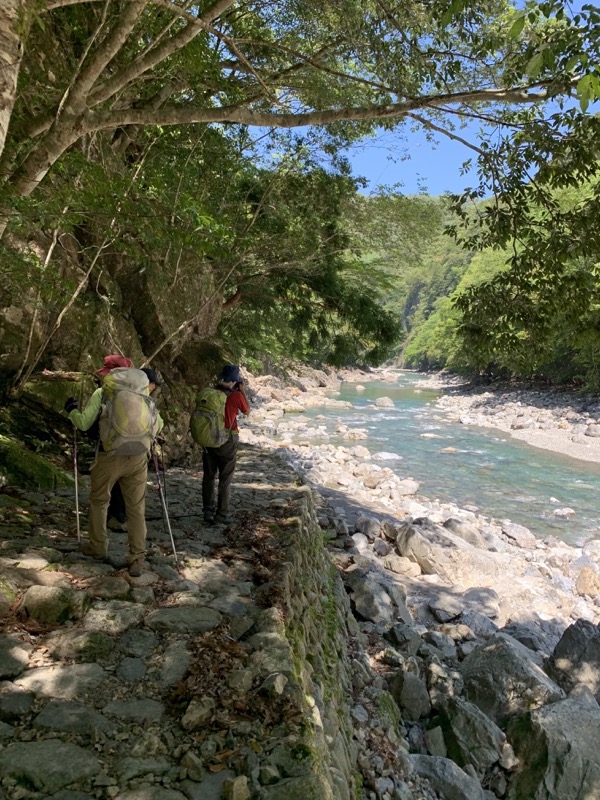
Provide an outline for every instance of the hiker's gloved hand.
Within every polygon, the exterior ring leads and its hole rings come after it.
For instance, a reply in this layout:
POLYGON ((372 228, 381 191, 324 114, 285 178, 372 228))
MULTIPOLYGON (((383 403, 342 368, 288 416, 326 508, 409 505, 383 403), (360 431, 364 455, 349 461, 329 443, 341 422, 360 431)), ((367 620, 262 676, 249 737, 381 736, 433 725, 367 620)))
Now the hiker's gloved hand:
POLYGON ((164 443, 164 439, 159 439, 158 437, 155 439, 154 450, 156 457, 156 464, 160 470, 164 470, 166 467, 166 460, 164 452, 161 444, 164 443))
POLYGON ((71 411, 79 408, 79 403, 75 397, 69 397, 66 401, 64 406, 64 410, 68 413, 72 412, 71 411))

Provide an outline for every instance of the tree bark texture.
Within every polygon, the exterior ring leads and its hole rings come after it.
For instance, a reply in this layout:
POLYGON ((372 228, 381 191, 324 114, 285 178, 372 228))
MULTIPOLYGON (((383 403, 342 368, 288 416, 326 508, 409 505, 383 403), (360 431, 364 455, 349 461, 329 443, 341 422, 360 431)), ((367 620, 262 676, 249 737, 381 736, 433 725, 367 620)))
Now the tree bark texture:
POLYGON ((25 0, 1 0, 0 5, 0 155, 3 151, 16 96, 18 77, 24 50, 23 44, 28 24, 27 14, 25 12, 25 0))

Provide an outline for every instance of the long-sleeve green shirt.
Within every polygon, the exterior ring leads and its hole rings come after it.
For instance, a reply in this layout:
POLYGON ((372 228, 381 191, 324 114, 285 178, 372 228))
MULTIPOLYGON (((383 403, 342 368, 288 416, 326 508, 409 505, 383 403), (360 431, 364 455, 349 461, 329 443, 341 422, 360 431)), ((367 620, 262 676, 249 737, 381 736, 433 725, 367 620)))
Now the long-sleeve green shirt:
MULTIPOLYGON (((102 388, 100 387, 94 391, 83 410, 74 409, 68 415, 71 422, 79 429, 86 432, 94 423, 98 418, 101 412, 102 402, 102 388)), ((159 413, 157 416, 157 434, 164 428, 164 423, 159 413)))

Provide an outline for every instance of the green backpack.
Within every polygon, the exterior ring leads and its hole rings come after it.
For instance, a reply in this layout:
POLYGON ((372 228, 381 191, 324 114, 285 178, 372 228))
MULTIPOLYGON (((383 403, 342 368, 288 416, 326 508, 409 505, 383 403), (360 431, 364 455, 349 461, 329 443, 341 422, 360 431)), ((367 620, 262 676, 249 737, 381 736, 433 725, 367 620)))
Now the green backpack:
POLYGON ((158 414, 154 402, 149 395, 149 383, 147 375, 141 370, 130 368, 115 368, 104 378, 102 386, 102 410, 99 422, 100 439, 105 452, 123 456, 142 455, 149 451, 157 433, 158 423, 158 414))
POLYGON ((206 388, 199 393, 196 398, 196 408, 191 418, 190 425, 191 434, 195 443, 204 447, 218 448, 229 440, 230 431, 225 426, 225 406, 227 398, 225 392, 212 388, 206 388))

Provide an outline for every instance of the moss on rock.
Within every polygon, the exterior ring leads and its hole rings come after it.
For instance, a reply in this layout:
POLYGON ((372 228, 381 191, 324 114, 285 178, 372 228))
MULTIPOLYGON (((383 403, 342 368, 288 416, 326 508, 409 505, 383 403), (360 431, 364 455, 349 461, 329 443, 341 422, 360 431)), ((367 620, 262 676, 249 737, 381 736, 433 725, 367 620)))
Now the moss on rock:
POLYGON ((44 458, 28 450, 16 440, 0 434, 0 483, 20 486, 26 488, 37 488, 47 490, 52 490, 62 486, 71 486, 74 482, 70 475, 44 458))

